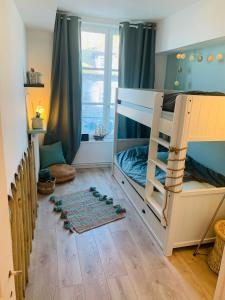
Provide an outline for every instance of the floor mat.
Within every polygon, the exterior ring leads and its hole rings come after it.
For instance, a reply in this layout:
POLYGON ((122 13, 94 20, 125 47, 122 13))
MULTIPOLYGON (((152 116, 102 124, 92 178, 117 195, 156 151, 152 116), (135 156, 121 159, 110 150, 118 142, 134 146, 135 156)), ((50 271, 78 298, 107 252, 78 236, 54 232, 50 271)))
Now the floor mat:
POLYGON ((120 204, 114 205, 113 203, 113 199, 109 197, 98 192, 94 186, 86 190, 74 193, 69 195, 59 196, 51 196, 50 200, 54 205, 54 211, 60 213, 61 213, 61 218, 64 219, 64 227, 72 232, 81 233, 114 221, 124 218, 126 214, 126 210, 119 205, 120 204))

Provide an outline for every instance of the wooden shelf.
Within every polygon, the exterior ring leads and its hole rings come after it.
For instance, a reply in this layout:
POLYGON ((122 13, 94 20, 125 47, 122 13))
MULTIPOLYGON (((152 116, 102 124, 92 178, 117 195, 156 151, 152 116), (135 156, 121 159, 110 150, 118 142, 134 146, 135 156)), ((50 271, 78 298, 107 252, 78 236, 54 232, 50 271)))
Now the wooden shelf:
POLYGON ((28 134, 34 135, 37 134, 41 134, 46 133, 46 129, 29 129, 28 132, 28 134))
POLYGON ((44 88, 44 84, 30 84, 26 83, 25 85, 24 83, 24 87, 28 87, 37 88, 44 88))

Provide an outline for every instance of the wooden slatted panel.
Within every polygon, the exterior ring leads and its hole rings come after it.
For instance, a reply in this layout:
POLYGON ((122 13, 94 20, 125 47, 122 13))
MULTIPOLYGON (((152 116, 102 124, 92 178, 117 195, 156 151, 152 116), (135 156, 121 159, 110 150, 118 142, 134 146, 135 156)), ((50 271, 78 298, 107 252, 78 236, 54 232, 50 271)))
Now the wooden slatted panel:
POLYGON ((225 110, 225 96, 192 96, 192 107, 190 113, 190 121, 188 139, 190 141, 225 141, 225 130, 224 132, 225 124, 224 112, 225 110))
POLYGON ((18 168, 18 173, 15 174, 15 182, 11 184, 11 193, 13 194, 8 197, 10 214, 13 255, 14 270, 21 271, 21 274, 15 277, 16 297, 17 300, 25 299, 25 290, 28 279, 28 270, 30 259, 30 253, 32 249, 32 238, 34 235, 35 221, 37 214, 37 192, 35 170, 33 145, 30 145, 22 160, 18 168))

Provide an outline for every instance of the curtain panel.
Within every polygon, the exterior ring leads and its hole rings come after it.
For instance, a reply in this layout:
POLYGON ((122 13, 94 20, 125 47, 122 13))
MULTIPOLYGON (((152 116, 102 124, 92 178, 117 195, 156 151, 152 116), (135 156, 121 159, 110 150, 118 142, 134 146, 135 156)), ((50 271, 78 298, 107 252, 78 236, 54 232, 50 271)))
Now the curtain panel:
POLYGON ((45 144, 50 144, 58 141, 62 142, 64 153, 67 163, 71 164, 80 146, 81 134, 81 98, 82 80, 81 57, 81 36, 80 21, 78 17, 74 16, 68 16, 64 14, 57 13, 55 22, 53 46, 52 71, 51 76, 51 98, 50 111, 47 129, 47 133, 45 136, 45 144))
MULTIPOLYGON (((149 89, 154 88, 155 72, 155 48, 156 30, 154 24, 131 24, 128 22, 120 23, 120 43, 119 66, 119 87, 128 88, 142 88, 149 89)), ((126 138, 149 137, 150 129, 132 120, 120 115, 119 118, 119 125, 118 138, 126 138)))

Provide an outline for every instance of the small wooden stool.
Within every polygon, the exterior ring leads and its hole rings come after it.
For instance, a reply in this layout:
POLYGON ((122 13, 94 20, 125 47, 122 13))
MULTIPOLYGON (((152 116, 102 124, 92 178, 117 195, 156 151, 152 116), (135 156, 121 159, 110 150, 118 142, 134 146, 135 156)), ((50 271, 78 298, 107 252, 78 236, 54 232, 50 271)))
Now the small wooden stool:
POLYGON ((212 271, 218 274, 220 269, 220 266, 224 248, 225 242, 225 220, 220 220, 215 223, 214 228, 216 234, 216 238, 213 249, 211 251, 208 257, 208 261, 207 261, 209 266, 212 271))

